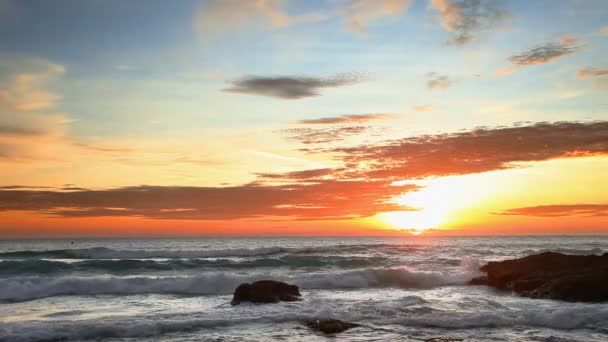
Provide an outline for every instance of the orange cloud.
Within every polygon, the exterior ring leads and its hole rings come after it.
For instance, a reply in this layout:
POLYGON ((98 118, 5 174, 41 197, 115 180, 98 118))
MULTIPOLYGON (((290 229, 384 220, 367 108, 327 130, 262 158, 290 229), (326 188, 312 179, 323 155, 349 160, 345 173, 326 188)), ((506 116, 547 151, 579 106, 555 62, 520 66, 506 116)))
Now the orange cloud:
POLYGON ((579 216, 608 216, 608 204, 562 204, 558 205, 543 205, 528 207, 515 208, 496 213, 498 215, 518 215, 525 216, 548 217, 579 216))
POLYGON ((349 172, 370 179, 406 179, 476 173, 515 167, 517 162, 541 161, 556 158, 608 154, 608 121, 596 121, 592 122, 569 122, 541 123, 525 126, 486 128, 479 128, 465 132, 429 135, 400 139, 377 145, 368 145, 346 148, 321 149, 317 151, 338 154, 337 158, 349 166, 349 172))
POLYGON ((580 78, 595 77, 608 75, 608 69, 587 68, 583 68, 585 69, 582 69, 577 72, 577 76, 580 78))
POLYGON ((331 154, 344 165, 336 168, 327 168, 280 173, 259 174, 256 182, 240 186, 220 187, 139 186, 97 190, 89 190, 68 186, 57 190, 11 187, 0 190, 0 212, 27 211, 54 217, 74 218, 97 217, 143 218, 169 220, 219 220, 271 218, 294 220, 340 220, 369 217, 381 212, 413 210, 398 203, 393 199, 406 193, 419 190, 420 186, 398 181, 440 176, 469 174, 517 167, 517 163, 593 155, 608 155, 608 121, 570 122, 540 123, 524 126, 481 128, 463 132, 419 136, 348 148, 323 148, 314 152, 331 154))
POLYGON ((32 211, 56 217, 138 217, 158 219, 214 220, 267 217, 281 217, 294 219, 317 220, 345 219, 371 216, 382 211, 401 210, 408 209, 388 201, 395 196, 418 188, 414 185, 393 186, 383 181, 353 181, 317 180, 311 184, 295 184, 276 186, 248 185, 233 187, 178 187, 144 186, 121 188, 105 190, 88 190, 62 191, 9 189, 0 191, 0 211, 32 211))
POLYGON ((374 114, 354 114, 344 115, 337 117, 330 117, 315 119, 300 120, 296 123, 303 124, 324 125, 337 124, 365 123, 371 121, 386 119, 394 117, 395 115, 379 113, 374 114))
POLYGON ((7 86, 0 89, 0 107, 21 111, 31 111, 43 109, 50 107, 60 98, 60 96, 45 89, 46 83, 60 75, 65 71, 63 66, 51 63, 44 63, 43 70, 36 72, 23 72, 13 75, 7 86))
POLYGON ((390 16, 395 16, 407 10, 411 3, 411 0, 352 0, 346 4, 342 10, 347 27, 351 30, 365 35, 368 34, 368 27, 370 23, 384 18, 390 16))
POLYGON ((464 45, 473 41, 479 31, 500 27, 509 15, 507 12, 497 7, 495 1, 467 1, 445 0, 431 0, 431 5, 435 10, 439 12, 441 20, 441 26, 447 31, 455 36, 446 43, 454 45, 464 45))
POLYGON ((286 12, 284 5, 285 1, 275 0, 234 0, 228 1, 214 0, 206 3, 200 10, 195 19, 195 25, 201 35, 205 39, 215 38, 227 32, 233 32, 245 28, 249 29, 253 28, 262 29, 282 28, 286 26, 320 21, 327 19, 325 14, 314 12, 293 16, 286 12))

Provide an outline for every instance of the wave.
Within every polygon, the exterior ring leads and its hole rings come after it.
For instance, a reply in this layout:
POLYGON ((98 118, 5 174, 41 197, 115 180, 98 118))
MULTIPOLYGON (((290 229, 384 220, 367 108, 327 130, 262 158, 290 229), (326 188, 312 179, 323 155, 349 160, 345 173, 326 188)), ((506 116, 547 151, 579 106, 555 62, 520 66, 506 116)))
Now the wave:
POLYGON ((443 313, 434 312, 430 315, 421 315, 413 317, 391 319, 383 323, 388 323, 423 327, 457 329, 486 328, 495 328, 519 326, 530 326, 564 330, 583 329, 597 330, 608 332, 608 306, 601 304, 574 304, 561 308, 553 308, 518 310, 507 311, 499 310, 493 312, 473 313, 459 313, 455 312, 443 313))
POLYGON ((35 275, 53 275, 65 273, 91 273, 128 274, 161 271, 171 271, 215 269, 246 269, 280 267, 303 268, 320 268, 327 267, 350 268, 373 266, 383 266, 388 264, 388 259, 384 257, 329 256, 309 255, 286 255, 274 257, 266 257, 251 259, 167 259, 163 260, 119 259, 99 259, 70 262, 52 260, 36 259, 8 260, 0 261, 0 276, 35 275))
POLYGON ((136 317, 132 318, 124 317, 120 321, 109 319, 98 319, 94 321, 64 321, 48 323, 43 321, 20 323, 13 323, 0 326, 0 341, 14 342, 29 341, 38 341, 93 340, 102 340, 112 338, 151 338, 160 336, 167 333, 191 331, 206 328, 211 328, 243 324, 262 323, 279 323, 308 320, 310 315, 298 315, 286 313, 279 317, 273 316, 262 316, 250 318, 232 319, 173 319, 169 317, 165 319, 148 319, 136 317))
MULTIPOLYGON (((318 303, 314 302, 285 311, 259 314, 248 313, 239 317, 205 317, 189 315, 125 316, 118 318, 97 318, 93 320, 67 320, 11 322, 0 325, 0 341, 18 342, 23 341, 96 340, 115 338, 156 338, 165 334, 235 326, 249 326, 253 324, 278 324, 298 322, 314 318, 336 317, 349 321, 363 323, 363 329, 383 331, 387 325, 401 326, 409 331, 415 330, 422 331, 426 328, 455 329, 473 329, 527 327, 565 331, 577 329, 586 329, 596 335, 607 333, 608 307, 604 305, 592 304, 571 304, 558 308, 539 308, 535 306, 513 310, 497 310, 493 312, 447 311, 433 310, 430 314, 422 312, 416 315, 387 314, 393 310, 379 310, 376 306, 368 304, 360 308, 340 308, 337 313, 325 308, 313 309, 318 303)), ((413 295, 411 300, 414 306, 425 305, 427 302, 413 295)), ((384 301, 385 305, 398 305, 401 309, 403 301, 384 301)), ((472 331, 474 335, 479 335, 481 331, 472 331)), ((292 329, 291 325, 286 329, 292 329)))
POLYGON ((0 258, 41 258, 64 259, 139 259, 162 258, 198 258, 221 257, 241 257, 271 255, 287 252, 285 248, 277 247, 247 248, 214 249, 204 250, 137 250, 115 249, 103 247, 92 247, 94 248, 49 250, 37 251, 29 250, 0 253, 0 258))
POLYGON ((215 295, 230 294, 240 283, 266 279, 271 279, 293 283, 304 289, 366 288, 374 287, 427 288, 442 286, 464 284, 479 273, 477 262, 466 262, 459 271, 453 273, 418 271, 405 268, 368 268, 334 272, 297 274, 292 276, 277 274, 240 275, 230 272, 217 272, 188 277, 42 277, 14 277, 0 280, 0 301, 9 302, 23 301, 63 295, 101 295, 108 294, 117 295, 150 294, 215 295))
POLYGON ((371 249, 380 248, 386 248, 387 251, 399 252, 401 253, 410 250, 414 250, 412 246, 393 244, 354 244, 350 245, 340 244, 305 248, 285 247, 234 248, 219 249, 173 250, 162 249, 150 250, 137 250, 117 249, 102 247, 75 249, 37 250, 27 250, 7 252, 0 253, 0 259, 29 258, 72 259, 139 259, 162 258, 201 258, 224 257, 241 257, 266 256, 286 253, 297 254, 330 253, 334 254, 348 252, 367 252, 371 249))
POLYGON ((554 248, 550 248, 533 250, 527 250, 523 251, 523 254, 527 255, 543 253, 544 252, 553 252, 571 255, 601 255, 605 253, 603 249, 598 247, 589 249, 577 249, 569 248, 558 247, 554 248))

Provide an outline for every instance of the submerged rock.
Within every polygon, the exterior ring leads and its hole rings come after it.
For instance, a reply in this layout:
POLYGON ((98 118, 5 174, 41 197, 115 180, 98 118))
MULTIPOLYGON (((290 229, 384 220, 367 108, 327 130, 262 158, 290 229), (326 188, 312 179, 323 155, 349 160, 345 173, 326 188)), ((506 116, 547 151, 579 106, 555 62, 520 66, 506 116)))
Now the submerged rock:
POLYGON ((352 323, 339 320, 335 319, 322 319, 320 320, 314 320, 308 321, 304 324, 312 329, 320 331, 326 334, 333 334, 342 332, 348 329, 360 326, 359 324, 352 323))
POLYGON ((528 256, 522 258, 489 263, 481 267, 480 270, 487 273, 487 276, 473 279, 469 284, 476 285, 486 285, 505 290, 510 290, 527 297, 553 299, 576 302, 597 302, 608 301, 608 252, 601 256, 593 255, 568 255, 552 252, 546 252, 528 256))
POLYGON ((244 283, 238 286, 235 291, 231 303, 233 306, 245 301, 256 303, 275 303, 281 301, 295 301, 299 300, 301 295, 297 286, 277 281, 269 280, 262 280, 250 284, 248 283, 244 283))

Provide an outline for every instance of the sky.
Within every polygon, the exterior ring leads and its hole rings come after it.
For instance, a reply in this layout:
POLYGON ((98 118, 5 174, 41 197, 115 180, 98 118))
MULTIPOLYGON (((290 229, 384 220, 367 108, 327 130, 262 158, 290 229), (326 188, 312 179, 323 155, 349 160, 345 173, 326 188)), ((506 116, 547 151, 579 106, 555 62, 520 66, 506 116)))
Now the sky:
POLYGON ((483 235, 608 234, 608 3, 603 0, 344 0, 308 1, 288 0, 158 1, 86 0, 0 0, 0 237, 238 235, 483 235))

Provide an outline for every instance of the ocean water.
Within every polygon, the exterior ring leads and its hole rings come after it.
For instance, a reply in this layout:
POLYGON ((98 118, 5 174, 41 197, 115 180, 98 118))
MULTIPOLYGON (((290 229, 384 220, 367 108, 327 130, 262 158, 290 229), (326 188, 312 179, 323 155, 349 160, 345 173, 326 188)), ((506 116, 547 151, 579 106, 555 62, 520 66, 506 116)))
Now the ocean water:
POLYGON ((340 341, 421 341, 436 337, 461 338, 468 341, 608 341, 608 303, 590 304, 528 299, 482 286, 466 286, 466 282, 478 274, 478 266, 487 261, 519 257, 543 251, 558 251, 569 254, 600 254, 608 251, 608 237, 412 237, 397 238, 233 238, 6 240, 0 242, 0 341, 321 341, 332 339, 312 331, 301 323, 308 319, 329 317, 360 323, 362 327, 349 330, 333 338, 340 341), (303 297, 299 302, 260 305, 252 304, 230 305, 232 291, 241 283, 263 279, 281 280, 300 286, 303 297))

